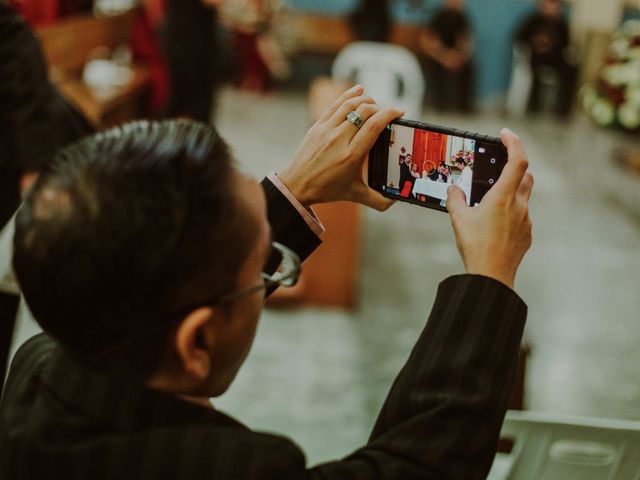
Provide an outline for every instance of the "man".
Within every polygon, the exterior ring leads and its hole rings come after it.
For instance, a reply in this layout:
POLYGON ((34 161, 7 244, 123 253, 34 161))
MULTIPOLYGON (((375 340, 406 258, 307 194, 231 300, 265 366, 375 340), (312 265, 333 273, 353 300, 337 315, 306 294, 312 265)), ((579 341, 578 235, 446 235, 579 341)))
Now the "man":
POLYGON ((402 191, 405 187, 406 181, 413 183, 411 172, 412 166, 412 154, 407 154, 404 158, 403 162, 400 164, 400 168, 399 189, 402 191))
POLYGON ((465 12, 463 0, 446 0, 442 9, 436 12, 423 31, 419 40, 419 46, 421 50, 427 57, 427 70, 432 81, 433 101, 436 109, 441 110, 448 108, 453 104, 459 111, 468 112, 473 109, 474 97, 474 70, 472 58, 473 48, 473 35, 471 25, 465 12))
POLYGON ((430 180, 443 183, 447 183, 448 179, 448 177, 446 174, 446 166, 444 162, 440 162, 437 168, 429 177, 430 180))
POLYGON ((557 73, 559 81, 559 88, 555 110, 558 115, 565 116, 570 112, 576 81, 577 69, 571 53, 570 44, 569 27, 566 20, 563 16, 561 0, 539 0, 539 10, 527 17, 518 30, 516 36, 516 42, 526 47, 530 52, 531 58, 530 62, 533 75, 533 82, 527 109, 531 112, 539 111, 540 105, 540 94, 544 69, 551 69, 557 73))
POLYGON ((455 184, 465 193, 467 199, 469 199, 471 194, 472 183, 473 177, 473 173, 472 169, 467 162, 467 159, 463 156, 457 158, 455 162, 457 166, 461 172, 455 184))
POLYGON ((28 303, 46 333, 27 342, 15 356, 0 408, 0 477, 13 479, 50 478, 83 478, 347 479, 484 478, 489 470, 512 385, 527 307, 512 290, 516 270, 532 239, 527 205, 533 181, 519 139, 506 130, 502 135, 511 157, 499 181, 477 209, 466 208, 463 193, 452 186, 448 207, 467 274, 443 281, 427 326, 390 392, 367 445, 344 459, 308 469, 299 447, 284 437, 254 432, 210 405, 207 397, 220 395, 228 388, 249 351, 263 304, 264 288, 293 284, 298 268, 294 250, 303 260, 319 245, 318 224, 308 207, 323 202, 349 199, 384 211, 392 202, 367 187, 362 178, 363 162, 379 134, 402 111, 379 108, 356 87, 344 94, 312 127, 288 168, 258 184, 233 168, 227 146, 211 128, 190 122, 136 123, 94 136, 64 151, 49 171, 41 175, 17 217, 14 266, 28 303), (346 119, 355 110, 365 122, 359 130, 346 119))

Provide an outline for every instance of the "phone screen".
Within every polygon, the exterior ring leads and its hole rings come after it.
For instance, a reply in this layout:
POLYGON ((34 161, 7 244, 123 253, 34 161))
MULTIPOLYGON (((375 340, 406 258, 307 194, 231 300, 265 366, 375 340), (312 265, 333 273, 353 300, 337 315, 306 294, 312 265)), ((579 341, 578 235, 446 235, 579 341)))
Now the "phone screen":
POLYGON ((482 198, 497 180, 507 160, 507 152, 499 139, 482 135, 414 122, 400 120, 389 125, 381 135, 372 150, 369 161, 369 185, 388 197, 428 207, 446 211, 447 190, 450 184, 456 185, 464 191, 469 205, 479 204, 482 198))

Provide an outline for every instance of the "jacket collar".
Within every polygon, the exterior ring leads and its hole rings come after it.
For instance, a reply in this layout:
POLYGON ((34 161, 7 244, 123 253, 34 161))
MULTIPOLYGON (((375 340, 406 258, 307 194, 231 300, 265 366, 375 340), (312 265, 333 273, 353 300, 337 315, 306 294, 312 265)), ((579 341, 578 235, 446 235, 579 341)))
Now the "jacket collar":
POLYGON ((246 428, 240 423, 228 416, 214 409, 210 409, 179 398, 171 394, 151 389, 145 386, 88 366, 79 361, 61 347, 57 345, 41 375, 42 384, 65 403, 100 424, 123 431, 133 431, 156 427, 177 426, 196 423, 200 424, 207 423, 227 427, 246 428))

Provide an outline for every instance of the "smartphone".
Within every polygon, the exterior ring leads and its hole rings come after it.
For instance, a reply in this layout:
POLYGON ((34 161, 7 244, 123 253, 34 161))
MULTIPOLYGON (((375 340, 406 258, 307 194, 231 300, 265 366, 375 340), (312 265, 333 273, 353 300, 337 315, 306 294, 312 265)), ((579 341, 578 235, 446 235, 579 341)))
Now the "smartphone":
POLYGON ((498 179, 507 161, 507 149, 498 138, 411 120, 400 119, 391 123, 379 137, 369 155, 368 183, 371 188, 390 198, 446 212, 447 189, 451 183, 457 185, 465 192, 468 205, 477 205, 498 179))

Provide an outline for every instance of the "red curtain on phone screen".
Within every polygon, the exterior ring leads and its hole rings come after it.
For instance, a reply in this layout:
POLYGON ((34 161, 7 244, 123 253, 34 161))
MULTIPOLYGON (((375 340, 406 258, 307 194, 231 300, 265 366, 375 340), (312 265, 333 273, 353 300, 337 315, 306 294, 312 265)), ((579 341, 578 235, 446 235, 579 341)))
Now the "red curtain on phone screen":
POLYGON ((417 165, 421 173, 425 162, 429 161, 433 163, 436 168, 440 161, 445 161, 448 135, 434 132, 430 132, 422 130, 416 130, 414 136, 412 162, 417 165))

